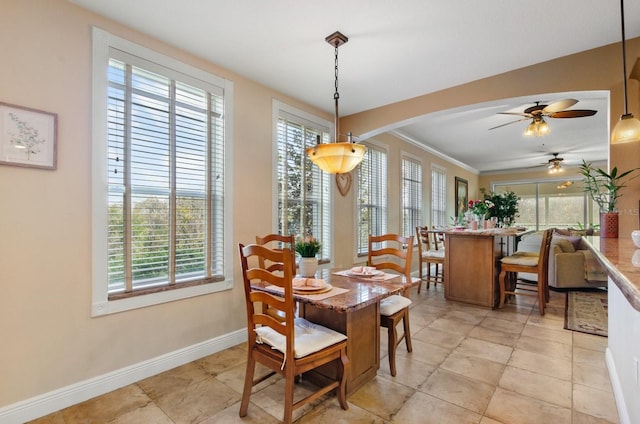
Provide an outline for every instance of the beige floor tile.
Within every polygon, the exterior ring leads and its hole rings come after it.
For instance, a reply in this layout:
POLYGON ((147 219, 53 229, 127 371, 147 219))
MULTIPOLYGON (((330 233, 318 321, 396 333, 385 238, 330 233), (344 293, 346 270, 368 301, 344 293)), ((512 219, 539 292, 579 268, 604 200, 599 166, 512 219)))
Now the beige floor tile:
POLYGON ((618 424, 618 422, 613 423, 605 419, 582 413, 581 412, 573 411, 573 420, 572 424, 618 424))
POLYGON ((531 307, 517 307, 513 305, 506 305, 501 309, 496 309, 491 311, 486 315, 489 317, 500 319, 513 322, 526 323, 528 319, 531 312, 531 307))
POLYGON ((155 399, 155 403, 173 420, 177 423, 188 423, 201 421, 223 410, 241 399, 241 394, 231 389, 211 376, 203 380, 195 381, 186 387, 178 388, 155 399))
POLYGON ((454 352, 443 362, 440 368, 458 374, 493 385, 497 385, 502 375, 505 365, 500 363, 481 358, 464 355, 454 352))
POLYGON ((403 424, 411 423, 430 424, 474 424, 480 422, 481 415, 457 406, 421 392, 416 392, 412 397, 408 399, 391 421, 392 423, 403 424))
POLYGON ((573 383, 579 384, 591 387, 608 392, 612 392, 611 380, 607 368, 598 366, 595 367, 577 363, 573 363, 573 383))
POLYGON ((480 326, 496 331, 510 333, 518 335, 523 331, 524 325, 523 323, 515 321, 511 321, 500 318, 500 316, 488 316, 481 322, 480 326))
MULTIPOLYGON (((251 403, 249 407, 249 412, 255 404, 269 414, 279 420, 283 420, 284 408, 283 404, 285 389, 285 380, 281 379, 274 384, 268 386, 263 389, 252 394, 250 399, 251 403)), ((295 385, 294 392, 294 402, 304 398, 315 391, 316 387, 305 381, 303 381, 295 385)), ((293 419, 296 420, 310 411, 316 406, 320 404, 325 400, 335 394, 328 394, 320 398, 293 411, 293 419)))
POLYGON ((168 417, 159 407, 152 403, 140 408, 136 409, 123 414, 111 421, 108 422, 111 424, 130 424, 143 423, 166 424, 174 424, 175 422, 168 417))
POLYGON ((415 344, 414 351, 401 356, 399 355, 396 356, 396 377, 391 376, 388 356, 381 358, 381 363, 380 368, 377 373, 378 377, 390 379, 396 382, 415 389, 425 382, 426 380, 436 368, 428 363, 419 361, 413 359, 413 355, 417 352, 415 344))
MULTIPOLYGON (((433 366, 439 366, 446 358, 450 354, 451 349, 444 348, 431 343, 425 342, 412 337, 413 352, 409 353, 404 348, 397 349, 396 353, 396 357, 406 357, 413 361, 423 362, 433 366)), ((386 360, 381 360, 381 365, 386 360)))
POLYGON ((525 336, 521 336, 516 346, 516 349, 520 349, 544 355, 555 358, 563 359, 568 361, 572 361, 572 347, 569 345, 557 342, 545 340, 538 338, 525 336))
POLYGON ((571 424, 572 416, 570 408, 563 408, 556 405, 515 393, 498 387, 487 408, 485 415, 502 423, 513 424, 540 424, 544 423, 563 424, 571 424))
POLYGON ((370 412, 375 415, 387 420, 394 416, 406 401, 415 391, 415 389, 410 388, 389 379, 378 377, 366 384, 348 398, 349 403, 357 406, 370 412))
POLYGON ((573 407, 576 411, 612 422, 617 423, 619 419, 614 398, 612 393, 592 388, 591 387, 578 384, 574 384, 573 393, 573 407))
POLYGON ((531 314, 526 324, 557 330, 564 330, 564 316, 561 320, 557 316, 547 315, 542 316, 536 313, 537 314, 531 314))
POLYGON ((572 380, 572 362, 569 360, 549 356, 520 349, 515 349, 508 363, 509 366, 515 367, 568 381, 572 380))
POLYGON ((58 411, 35 420, 28 422, 31 424, 66 424, 63 416, 62 411, 58 411))
POLYGON ((519 338, 518 334, 509 332, 501 331, 496 330, 482 326, 475 326, 468 335, 468 337, 491 342, 504 345, 511 347, 515 346, 519 338))
POLYGON ((504 364, 507 363, 513 350, 511 347, 495 343, 471 338, 467 338, 453 351, 459 354, 481 358, 504 364))
MULTIPOLYGON (((246 364, 241 364, 227 370, 227 371, 219 373, 215 378, 237 392, 242 394, 243 390, 246 372, 246 364)), ((269 378, 255 386, 252 391, 255 392, 260 390, 265 387, 275 383, 284 377, 278 374, 269 378)), ((271 371, 269 369, 259 364, 256 364, 256 369, 254 373, 254 380, 258 377, 266 375, 271 371)))
POLYGON ((578 332, 572 332, 573 336, 573 346, 587 349, 600 351, 605 352, 608 345, 608 338, 600 336, 578 332))
POLYGON ((382 424, 386 422, 380 417, 353 404, 349 404, 349 409, 346 411, 341 408, 337 399, 333 398, 321 404, 308 413, 303 416, 296 424, 328 423, 335 424, 382 424))
POLYGON ((536 373, 518 368, 507 366, 498 385, 504 389, 537 399, 566 408, 572 408, 572 382, 536 373))
POLYGON ((237 365, 246 363, 247 353, 246 344, 235 346, 212 355, 210 355, 194 362, 202 367, 209 373, 216 375, 229 369, 237 365))
POLYGON ((474 324, 467 323, 457 319, 450 319, 441 317, 432 322, 428 327, 455 334, 458 334, 464 336, 468 334, 473 328, 476 325, 474 324))
POLYGON ((278 424, 282 422, 282 417, 277 418, 269 414, 253 403, 250 403, 246 417, 239 417, 240 401, 230 406, 200 422, 197 424, 232 424, 236 423, 249 424, 278 424))
POLYGON ((500 422, 485 416, 481 419, 481 420, 479 424, 505 424, 500 422))
POLYGON ((435 397, 480 414, 484 412, 494 392, 495 386, 477 380, 473 380, 464 376, 439 369, 432 374, 427 380, 425 384, 420 387, 419 391, 424 392, 435 397))
POLYGON ((571 331, 546 328, 539 326, 526 324, 522 333, 522 336, 533 337, 546 340, 553 341, 569 345, 571 346, 573 340, 571 331))
POLYGON ((136 410, 142 408, 151 403, 151 399, 136 385, 130 385, 62 410, 62 414, 66 423, 105 422, 112 420, 122 415, 136 410))
POLYGON ((415 333, 412 337, 412 340, 419 340, 442 347, 446 349, 452 349, 456 347, 464 340, 464 336, 457 333, 453 333, 428 326, 415 333))
POLYGON ((170 395, 175 392, 184 390, 193 384, 211 377, 202 367, 198 366, 196 362, 192 362, 140 381, 138 384, 151 399, 155 400, 166 395, 170 395))
POLYGON ((579 347, 575 347, 573 350, 573 363, 576 364, 586 365, 599 368, 606 368, 605 356, 605 352, 588 349, 586 349, 579 347))
POLYGON ((480 323, 484 318, 487 312, 482 315, 478 313, 474 313, 469 311, 457 310, 450 310, 442 317, 446 319, 458 320, 468 324, 476 325, 480 323))

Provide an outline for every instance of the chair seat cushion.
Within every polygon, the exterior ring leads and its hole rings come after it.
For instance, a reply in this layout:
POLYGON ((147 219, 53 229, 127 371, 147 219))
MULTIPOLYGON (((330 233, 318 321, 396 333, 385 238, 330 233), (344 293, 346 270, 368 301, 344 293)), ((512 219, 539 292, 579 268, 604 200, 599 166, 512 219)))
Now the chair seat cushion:
POLYGON ((502 263, 507 264, 527 266, 531 266, 533 267, 537 266, 538 262, 538 255, 531 252, 515 252, 513 255, 502 258, 501 261, 502 263))
POLYGON ((409 298, 399 295, 393 295, 383 299, 380 303, 380 314, 385 316, 389 316, 409 306, 412 302, 409 298))
MULTIPOLYGON (((347 339, 346 335, 340 333, 330 329, 313 323, 303 318, 296 318, 294 321, 294 333, 295 337, 294 348, 294 354, 295 358, 300 358, 321 350, 332 345, 347 339)), ((286 353, 286 337, 267 326, 263 326, 255 329, 258 343, 265 343, 282 353, 286 353)))
POLYGON ((422 258, 426 258, 427 259, 431 258, 442 259, 444 258, 445 254, 444 250, 439 250, 437 251, 433 250, 429 250, 427 251, 423 251, 422 254, 422 258))

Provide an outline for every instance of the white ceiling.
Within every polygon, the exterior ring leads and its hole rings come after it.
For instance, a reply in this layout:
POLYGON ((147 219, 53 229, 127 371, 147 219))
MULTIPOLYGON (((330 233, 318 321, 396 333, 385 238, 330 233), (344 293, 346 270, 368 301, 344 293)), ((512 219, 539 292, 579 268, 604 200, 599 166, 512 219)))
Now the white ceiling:
MULTIPOLYGON (((507 0, 404 0, 400 2, 385 0, 324 0, 320 2, 293 0, 162 0, 69 0, 75 3, 317 107, 333 114, 334 68, 333 48, 323 40, 337 29, 350 38, 339 50, 340 116, 347 115, 437 91, 500 73, 620 41, 620 2, 612 0, 538 0, 534 2, 507 0)), ((534 166, 548 160, 551 152, 558 152, 568 161, 605 160, 608 153, 608 92, 543 93, 539 95, 433 114, 397 127, 398 134, 440 152, 478 172, 534 166), (497 112, 519 112, 539 101, 545 103, 573 97, 580 101, 572 108, 599 110, 594 117, 548 120, 552 133, 544 138, 525 139, 521 135, 527 125, 525 121, 489 131, 491 127, 517 119, 497 112)), ((640 0, 626 0, 625 21, 627 38, 640 37, 640 0)))

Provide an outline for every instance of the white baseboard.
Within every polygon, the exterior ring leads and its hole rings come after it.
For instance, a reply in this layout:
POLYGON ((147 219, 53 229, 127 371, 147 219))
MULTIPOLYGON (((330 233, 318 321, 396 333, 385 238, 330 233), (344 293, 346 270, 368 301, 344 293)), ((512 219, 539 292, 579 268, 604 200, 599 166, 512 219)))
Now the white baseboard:
POLYGON ((83 381, 4 407, 0 408, 0 424, 20 424, 43 416, 133 383, 138 381, 242 343, 246 340, 246 328, 190 346, 96 377, 83 381))
POLYGON ((618 412, 619 420, 620 424, 631 424, 628 412, 623 394, 621 384, 619 380, 611 350, 607 346, 606 353, 606 362, 614 396, 618 412))

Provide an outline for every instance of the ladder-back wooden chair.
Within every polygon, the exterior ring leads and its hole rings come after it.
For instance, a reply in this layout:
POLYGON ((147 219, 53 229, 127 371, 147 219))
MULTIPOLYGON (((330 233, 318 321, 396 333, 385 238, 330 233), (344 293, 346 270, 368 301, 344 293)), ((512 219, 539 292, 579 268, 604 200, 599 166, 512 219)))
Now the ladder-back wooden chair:
POLYGON ((389 269, 402 274, 408 283, 408 288, 402 295, 392 295, 380 301, 380 312, 381 326, 387 328, 390 372, 392 376, 396 375, 395 355, 397 347, 404 338, 408 353, 412 351, 409 317, 409 307, 412 302, 408 297, 411 278, 411 264, 413 249, 413 236, 405 237, 394 234, 387 234, 379 236, 369 236, 368 251, 368 264, 378 269, 389 269), (404 331, 402 336, 398 338, 397 327, 402 320, 404 331))
POLYGON ((421 291, 422 281, 425 281, 428 290, 431 283, 435 284, 444 282, 444 267, 445 253, 444 246, 438 238, 439 233, 430 232, 427 226, 421 227, 416 227, 416 234, 418 243, 419 275, 421 281, 418 286, 418 294, 421 291), (423 269, 426 264, 427 268, 427 274, 425 278, 423 275, 423 269), (434 266, 434 273, 431 269, 432 263, 434 266))
POLYGON ((240 244, 239 248, 246 304, 248 341, 247 348, 247 362, 244 386, 239 414, 241 418, 247 415, 251 393, 253 387, 276 373, 283 375, 285 380, 284 423, 292 423, 294 410, 334 390, 343 409, 348 410, 346 398, 346 379, 349 374, 349 362, 346 351, 347 338, 343 334, 294 316, 293 282, 293 256, 288 248, 279 251, 255 244, 246 246, 240 244), (294 402, 294 387, 296 376, 331 362, 336 363, 336 378, 304 398, 294 402), (277 296, 251 288, 252 282, 262 282, 282 288, 283 296, 277 296), (280 321, 262 312, 258 304, 268 304, 269 308, 281 311, 284 316, 284 321, 280 321), (279 262, 283 264, 283 271, 269 271, 259 265, 259 258, 272 262, 279 262), (264 376, 253 379, 257 362, 267 367, 272 371, 264 376))
POLYGON ((499 308, 503 307, 505 300, 507 294, 514 295, 524 295, 538 298, 539 313, 544 316, 546 304, 549 300, 548 271, 548 261, 553 229, 548 229, 543 232, 540 250, 538 254, 530 252, 516 252, 512 255, 505 257, 501 259, 501 271, 499 277, 500 295, 499 308), (520 282, 517 276, 518 272, 538 274, 537 283, 535 289, 533 284, 529 283, 520 282))

